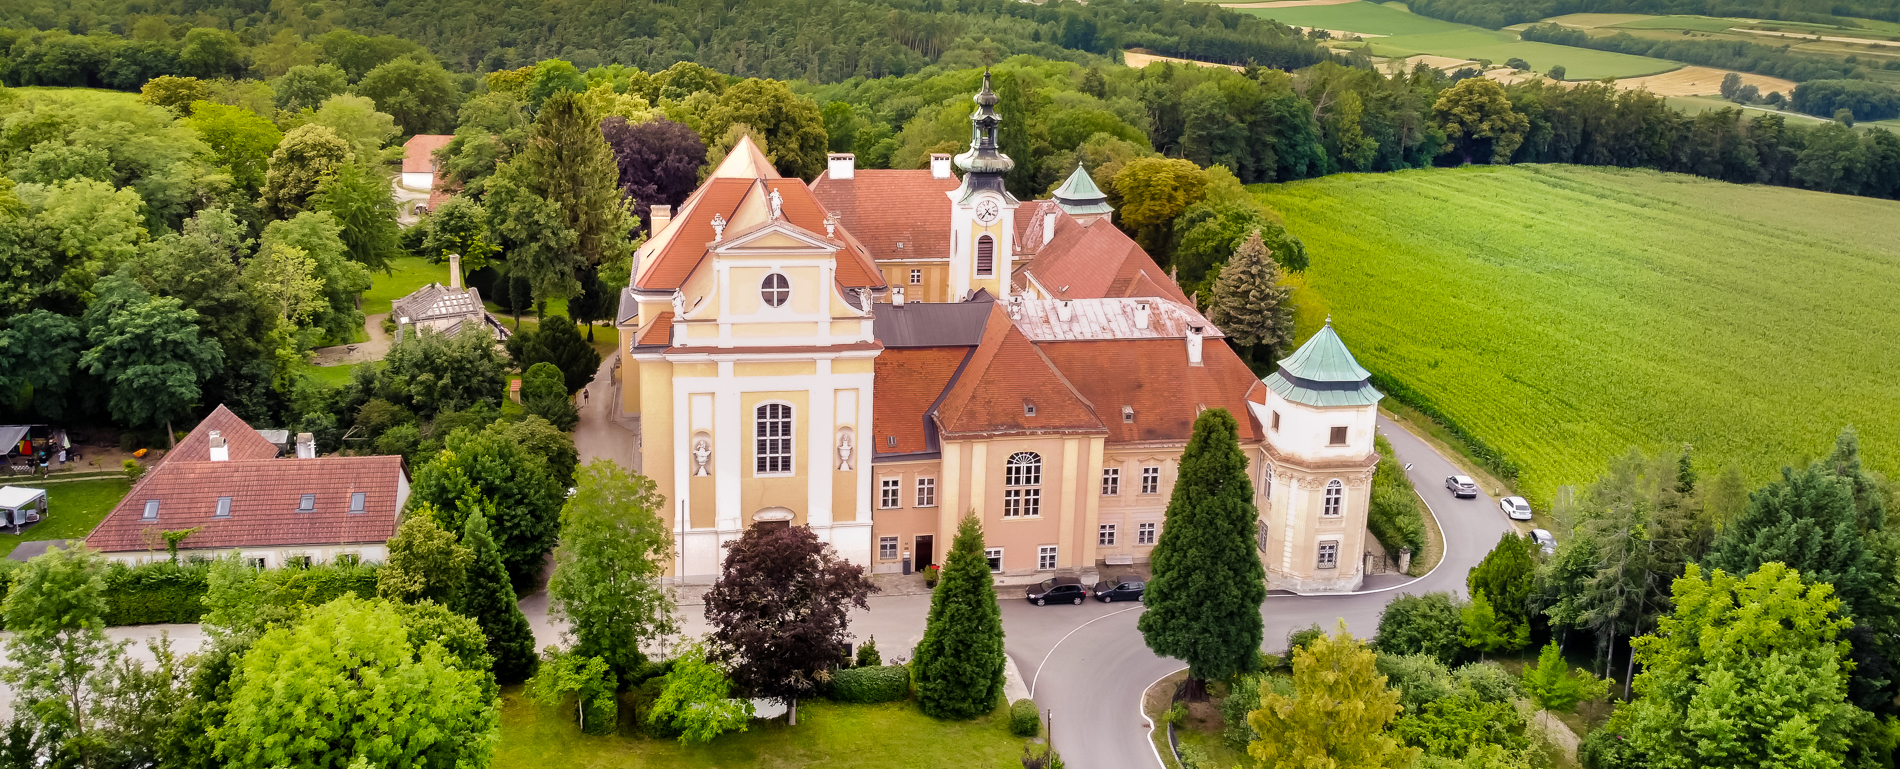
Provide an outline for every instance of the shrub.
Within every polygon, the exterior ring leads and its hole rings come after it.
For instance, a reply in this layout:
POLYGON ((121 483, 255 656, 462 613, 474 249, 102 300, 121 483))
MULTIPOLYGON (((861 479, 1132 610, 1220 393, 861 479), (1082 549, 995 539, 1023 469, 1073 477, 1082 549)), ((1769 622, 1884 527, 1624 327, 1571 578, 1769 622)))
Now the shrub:
POLYGON ((1263 674, 1243 674, 1235 678, 1228 695, 1220 704, 1224 725, 1223 738, 1231 748, 1244 751, 1247 745, 1259 737, 1246 721, 1247 714, 1260 708, 1262 689, 1267 677, 1263 674))
POLYGON ((866 667, 878 667, 883 665, 881 656, 876 647, 874 636, 869 638, 857 649, 856 658, 856 666, 861 668, 866 667))
POLYGON ((585 715, 585 724, 584 733, 598 735, 610 733, 616 728, 618 720, 618 699, 616 694, 610 687, 597 693, 583 704, 585 715))
POLYGON ((910 685, 910 669, 904 665, 882 666, 860 667, 834 671, 832 675, 829 698, 838 702, 865 704, 898 701, 908 697, 910 685))
POLYGON ((1367 527, 1389 552, 1396 554, 1402 546, 1410 549, 1415 556, 1422 554, 1425 541, 1425 530, 1419 501, 1413 486, 1395 456, 1395 451, 1383 435, 1375 438, 1375 445, 1380 457, 1374 473, 1367 527))
POLYGON ((933 564, 924 568, 923 573, 927 587, 934 588, 939 578, 941 570, 938 566, 933 564))
POLYGON ((1506 65, 1518 71, 1526 71, 1531 69, 1531 65, 1522 58, 1513 57, 1506 60, 1506 65))
POLYGON ((203 600, 208 584, 208 568, 202 565, 180 566, 166 561, 133 567, 120 563, 110 563, 105 574, 107 611, 105 617, 108 625, 123 625, 173 623, 185 624, 198 623, 205 610, 203 600))
POLYGON ((1287 658, 1291 659, 1294 651, 1304 648, 1315 641, 1326 637, 1327 633, 1316 623, 1305 628, 1290 631, 1287 637, 1287 658))
POLYGON ((1405 714, 1418 714, 1427 703, 1452 697, 1457 693, 1453 673, 1440 661, 1431 655, 1419 654, 1398 654, 1379 652, 1375 660, 1375 666, 1379 674, 1386 676, 1389 687, 1398 689, 1401 693, 1400 702, 1405 714))
POLYGON ((1454 670, 1452 674, 1458 685, 1475 693, 1481 701, 1509 703, 1524 695, 1518 676, 1513 675, 1495 662, 1480 662, 1465 665, 1454 670))
POLYGON ((1012 703, 1010 707, 1010 720, 1011 730, 1014 735, 1024 737, 1031 737, 1040 733, 1041 726, 1039 710, 1033 700, 1022 698, 1012 703))
POLYGON ((129 481, 136 482, 141 478, 146 469, 136 459, 126 459, 123 463, 123 470, 129 481))
POLYGON ((1388 604, 1383 611, 1373 645, 1376 650, 1392 654, 1427 654, 1447 665, 1454 663, 1463 651, 1461 605, 1447 592, 1436 592, 1418 596, 1406 594, 1388 604))
POLYGON ((1217 769, 1216 765, 1203 747, 1197 744, 1182 744, 1178 750, 1181 766, 1185 769, 1217 769))

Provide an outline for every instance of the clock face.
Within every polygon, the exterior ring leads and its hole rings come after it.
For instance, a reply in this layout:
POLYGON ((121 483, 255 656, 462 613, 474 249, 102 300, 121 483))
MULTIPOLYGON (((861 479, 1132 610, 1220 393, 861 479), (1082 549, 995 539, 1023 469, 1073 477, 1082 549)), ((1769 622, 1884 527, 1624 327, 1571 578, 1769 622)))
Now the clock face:
POLYGON ((1000 206, 997 201, 991 198, 984 198, 975 203, 974 216, 977 221, 985 225, 993 223, 1000 214, 1000 206))

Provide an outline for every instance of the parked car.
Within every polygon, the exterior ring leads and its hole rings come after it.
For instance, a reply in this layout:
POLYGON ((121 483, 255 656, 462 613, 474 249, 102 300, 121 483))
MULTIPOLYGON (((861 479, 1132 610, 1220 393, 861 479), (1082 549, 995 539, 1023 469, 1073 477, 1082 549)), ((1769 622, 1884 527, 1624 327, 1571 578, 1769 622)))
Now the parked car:
POLYGON ((1454 496, 1462 498, 1467 497, 1475 498, 1479 492, 1476 484, 1469 476, 1457 475, 1448 477, 1445 481, 1446 488, 1452 492, 1454 496))
POLYGON ((1049 603, 1072 603, 1080 606, 1087 594, 1087 590, 1078 578, 1070 577, 1054 577, 1027 589, 1026 599, 1039 606, 1049 603))
POLYGON ((1532 508, 1524 498, 1517 496, 1511 496, 1500 499, 1500 508, 1507 516, 1513 520, 1527 521, 1533 519, 1532 508))
POLYGON ((1548 530, 1542 529, 1533 529, 1531 533, 1532 538, 1541 549, 1544 554, 1548 555, 1554 553, 1557 545, 1555 538, 1548 530))
POLYGON ((1094 594, 1100 601, 1107 602, 1140 600, 1146 583, 1129 577, 1121 577, 1098 582, 1094 587, 1094 594))

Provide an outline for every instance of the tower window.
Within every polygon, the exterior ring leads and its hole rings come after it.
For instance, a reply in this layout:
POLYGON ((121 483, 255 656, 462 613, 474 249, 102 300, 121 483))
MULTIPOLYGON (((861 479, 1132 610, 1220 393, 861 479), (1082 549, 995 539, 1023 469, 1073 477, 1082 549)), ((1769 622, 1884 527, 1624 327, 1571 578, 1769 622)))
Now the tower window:
POLYGON ((755 474, 788 474, 793 472, 793 438, 792 407, 785 404, 770 403, 760 405, 755 411, 755 474))
POLYGON ((768 306, 775 307, 783 306, 789 298, 790 288, 788 279, 783 274, 773 273, 764 278, 761 285, 761 295, 764 301, 768 306))
POLYGON ((1019 452, 1010 456, 1006 463, 1003 518, 1039 517, 1040 507, 1040 478, 1041 460, 1038 454, 1031 452, 1019 452))
POLYGON ((1331 569, 1337 566, 1339 543, 1335 540, 1318 543, 1318 549, 1316 563, 1318 569, 1331 569))
POLYGON ((1343 484, 1338 478, 1329 481, 1325 488, 1323 500, 1323 516, 1338 517, 1341 513, 1343 498, 1343 484))
POLYGON ((1275 411, 1271 413, 1271 430, 1276 431, 1280 430, 1281 417, 1279 412, 1275 411))
POLYGON ((1348 441, 1348 428, 1343 426, 1335 426, 1330 429, 1330 441, 1329 445, 1338 446, 1346 445, 1348 441))
POLYGON ((992 276, 994 271, 994 240, 988 235, 982 235, 976 240, 976 271, 979 276, 992 276))

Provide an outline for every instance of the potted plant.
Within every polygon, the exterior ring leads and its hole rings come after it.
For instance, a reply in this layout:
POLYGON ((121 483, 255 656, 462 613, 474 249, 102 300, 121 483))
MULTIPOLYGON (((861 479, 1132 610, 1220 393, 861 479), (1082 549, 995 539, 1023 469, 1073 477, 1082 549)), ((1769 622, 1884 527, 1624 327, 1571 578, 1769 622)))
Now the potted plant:
POLYGON ((926 586, 934 589, 939 579, 941 570, 940 566, 933 564, 926 567, 923 571, 926 586))

